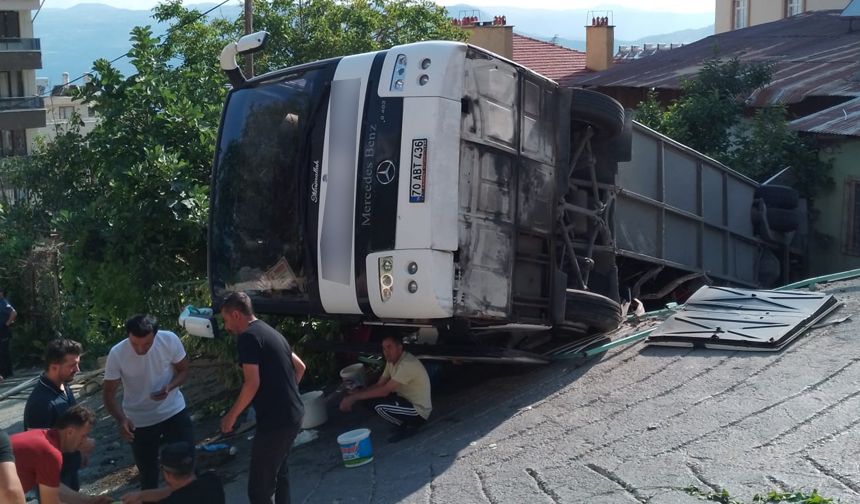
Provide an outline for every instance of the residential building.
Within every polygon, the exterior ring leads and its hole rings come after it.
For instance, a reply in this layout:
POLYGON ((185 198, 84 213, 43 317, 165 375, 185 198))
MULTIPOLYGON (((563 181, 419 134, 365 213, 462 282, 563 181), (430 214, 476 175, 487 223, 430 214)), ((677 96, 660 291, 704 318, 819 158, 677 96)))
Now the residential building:
POLYGON ((46 114, 46 126, 38 130, 37 134, 42 136, 47 140, 52 140, 59 134, 68 131, 74 119, 79 132, 84 135, 92 131, 98 122, 98 118, 92 106, 73 99, 72 95, 77 86, 69 83, 69 73, 63 73, 63 84, 55 86, 45 98, 46 114))
POLYGON ((803 135, 812 135, 822 148, 822 157, 831 159, 833 163, 832 177, 834 184, 820 193, 816 198, 815 206, 819 216, 815 223, 816 239, 810 241, 810 253, 813 265, 818 265, 816 273, 837 271, 860 268, 860 97, 790 122, 790 127, 803 135))
POLYGON ((0 0, 0 157, 28 154, 32 147, 36 129, 44 127, 46 123, 44 101, 37 93, 35 70, 42 68, 40 42, 33 34, 32 12, 39 9, 39 0, 0 0))
POLYGON ((806 12, 814 11, 843 9, 848 5, 850 0, 716 0, 715 11, 715 32, 716 34, 780 20, 806 12))

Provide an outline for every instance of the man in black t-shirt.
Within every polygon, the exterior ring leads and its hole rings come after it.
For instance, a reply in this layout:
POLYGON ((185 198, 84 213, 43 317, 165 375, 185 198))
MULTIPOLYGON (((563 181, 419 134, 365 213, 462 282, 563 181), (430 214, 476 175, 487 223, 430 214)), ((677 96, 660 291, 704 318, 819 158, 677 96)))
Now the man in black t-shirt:
POLYGON ((148 502, 157 502, 163 504, 225 504, 225 496, 220 478, 213 472, 207 472, 199 476, 195 476, 195 449, 192 444, 184 441, 170 444, 162 449, 160 458, 162 471, 167 486, 161 488, 144 490, 127 494, 122 497, 122 504, 140 504, 148 502))
POLYGON ((237 347, 238 359, 243 371, 243 385, 233 406, 221 420, 221 432, 231 433, 239 415, 253 402, 257 418, 257 431, 252 444, 248 486, 248 495, 251 504, 290 503, 287 459, 293 442, 300 428, 304 409, 297 386, 307 368, 300 358, 293 352, 286 338, 272 327, 255 317, 250 299, 244 292, 234 292, 227 296, 222 303, 220 310, 226 330, 237 336, 237 347))
POLYGON ((26 504, 25 495, 19 478, 17 474, 14 458, 13 449, 8 435, 2 430, 0 430, 0 502, 11 504, 26 504))

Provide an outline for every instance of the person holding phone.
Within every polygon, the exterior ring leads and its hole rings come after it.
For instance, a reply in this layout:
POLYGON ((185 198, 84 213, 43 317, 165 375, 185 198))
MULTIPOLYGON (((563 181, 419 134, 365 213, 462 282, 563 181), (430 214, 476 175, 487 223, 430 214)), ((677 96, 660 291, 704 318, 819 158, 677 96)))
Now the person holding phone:
POLYGON ((170 331, 159 330, 156 319, 150 315, 141 314, 130 317, 125 326, 128 337, 113 347, 108 354, 104 376, 103 396, 105 408, 116 420, 123 438, 131 443, 135 462, 140 472, 141 490, 157 488, 159 477, 159 461, 158 451, 161 443, 171 443, 183 441, 194 444, 192 424, 183 395, 179 389, 188 376, 189 363, 184 347, 176 334, 170 331), (118 406, 115 395, 121 382, 123 390, 122 408, 118 406))

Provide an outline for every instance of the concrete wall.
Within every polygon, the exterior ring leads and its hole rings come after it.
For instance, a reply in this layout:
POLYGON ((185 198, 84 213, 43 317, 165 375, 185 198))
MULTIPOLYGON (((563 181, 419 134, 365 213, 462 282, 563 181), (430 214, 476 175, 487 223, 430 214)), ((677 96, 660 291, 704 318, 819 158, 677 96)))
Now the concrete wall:
POLYGON ((815 206, 819 213, 818 218, 813 224, 813 229, 823 236, 817 240, 815 236, 811 236, 810 255, 809 259, 811 274, 816 275, 860 268, 860 255, 854 255, 844 252, 848 228, 851 222, 853 209, 849 207, 852 199, 845 187, 852 182, 860 183, 860 138, 851 138, 833 146, 822 153, 822 157, 834 157, 834 166, 832 174, 835 183, 833 189, 821 193, 816 199, 815 206))
MULTIPOLYGON (((748 26, 752 26, 782 19, 786 16, 786 0, 747 0, 749 21, 748 26)), ((720 33, 732 30, 734 25, 733 17, 735 0, 716 0, 715 7, 715 33, 720 33)), ((851 0, 802 0, 802 8, 803 12, 821 10, 844 9, 851 0)))
POLYGON ((465 28, 470 34, 469 43, 490 51, 510 60, 513 56, 513 26, 509 25, 507 26, 477 26, 465 28))
POLYGON ((15 11, 27 11, 39 9, 40 0, 0 0, 0 10, 15 11))

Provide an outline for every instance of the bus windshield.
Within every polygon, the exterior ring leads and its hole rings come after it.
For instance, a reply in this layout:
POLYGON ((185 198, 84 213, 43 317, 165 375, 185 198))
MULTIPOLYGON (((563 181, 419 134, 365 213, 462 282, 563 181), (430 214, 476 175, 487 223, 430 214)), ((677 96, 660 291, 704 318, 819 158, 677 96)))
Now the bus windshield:
POLYGON ((220 297, 229 291, 247 291, 251 294, 272 298, 307 299, 308 277, 314 274, 314 264, 306 250, 305 222, 307 190, 307 156, 303 155, 312 130, 318 101, 326 99, 330 71, 318 67, 258 85, 231 92, 222 120, 212 182, 210 217, 209 258, 213 295, 220 297))

